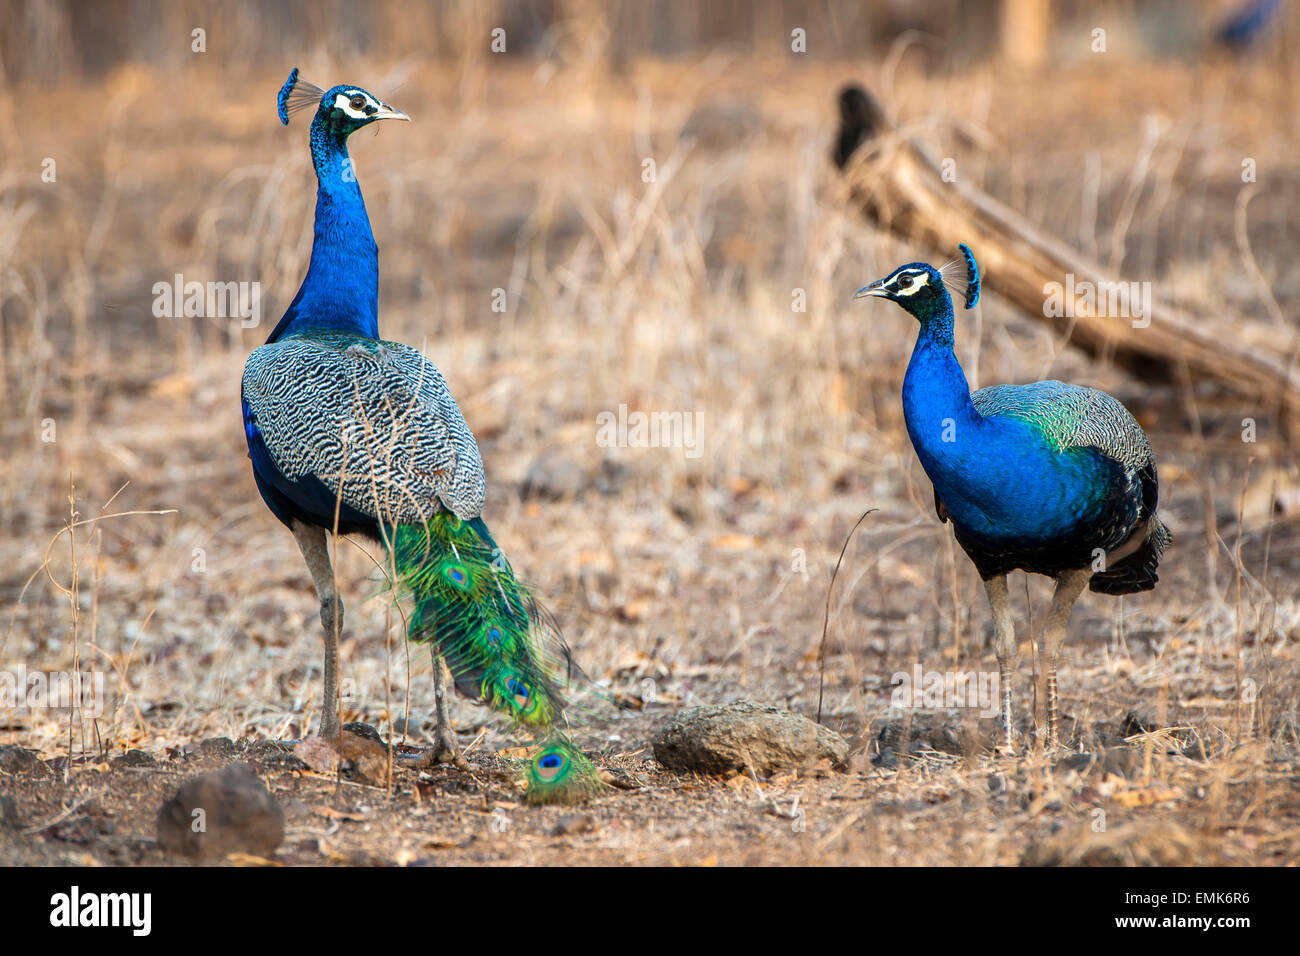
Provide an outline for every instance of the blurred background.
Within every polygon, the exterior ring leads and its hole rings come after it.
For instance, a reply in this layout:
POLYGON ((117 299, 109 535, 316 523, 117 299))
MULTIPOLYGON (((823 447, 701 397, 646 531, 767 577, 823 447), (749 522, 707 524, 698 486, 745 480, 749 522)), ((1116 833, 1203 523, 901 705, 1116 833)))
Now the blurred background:
MULTIPOLYGON (((0 423, 0 658, 66 668, 74 651, 107 670, 113 699, 96 732, 113 747, 157 747, 212 734, 287 736, 315 723, 320 667, 315 597, 290 535, 265 511, 252 482, 239 422, 239 372, 295 293, 309 258, 315 186, 302 116, 281 127, 274 97, 292 66, 317 85, 359 84, 412 115, 412 125, 359 133, 350 146, 380 249, 381 334, 422 348, 445 374, 485 452, 489 522, 519 570, 551 601, 581 662, 595 678, 662 706, 747 696, 814 711, 829 570, 860 512, 878 508, 851 543, 830 604, 826 722, 864 734, 887 705, 890 674, 912 665, 990 667, 987 612, 977 576, 940 523, 903 427, 899 391, 915 328, 902 310, 850 300, 854 290, 908 260, 946 261, 955 250, 921 248, 864 220, 830 159, 843 83, 869 87, 907 135, 955 163, 961 181, 1011 206, 1048 234, 1157 291, 1226 338, 1250 335, 1291 353, 1300 294, 1299 3, 1029 0, 636 2, 5 2, 0 32, 0 423), (595 417, 620 407, 700 414, 702 455, 671 448, 600 448, 595 417), (261 322, 155 315, 155 285, 184 281, 259 283, 261 322), (162 511, 80 525, 69 548, 69 487, 78 521, 107 512, 162 511), (1253 202, 1242 203, 1244 160, 1258 172, 1253 202)), ((1078 727, 1109 726, 1158 698, 1199 728, 1294 720, 1300 496, 1293 453, 1272 412, 1219 389, 1149 383, 1080 352, 993 293, 958 321, 958 353, 975 385, 1053 377, 1105 388, 1127 403, 1151 434, 1163 477, 1161 508, 1177 537, 1153 594, 1080 600, 1061 687, 1078 727), (1244 672, 1264 686, 1260 714, 1243 718, 1238 690, 1244 672)), ((402 676, 384 712, 387 609, 369 556, 345 547, 341 574, 350 603, 342 667, 358 688, 353 717, 380 723, 405 711, 402 676)), ((50 747, 62 725, 19 714, 0 728, 0 738, 50 747)), ((412 736, 432 709, 427 659, 410 659, 412 736)), ((1045 607, 1045 579, 1015 590, 1023 637, 1045 607)), ((480 708, 458 702, 457 722, 509 738, 480 708)))

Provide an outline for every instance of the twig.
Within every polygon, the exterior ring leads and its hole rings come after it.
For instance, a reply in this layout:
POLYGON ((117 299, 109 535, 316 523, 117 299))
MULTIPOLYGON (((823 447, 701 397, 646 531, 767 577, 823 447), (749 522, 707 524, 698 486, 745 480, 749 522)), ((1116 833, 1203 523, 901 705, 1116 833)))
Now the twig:
POLYGON ((844 542, 828 586, 822 635, 819 650, 819 692, 816 722, 821 723, 824 693, 825 649, 829 620, 829 615, 833 586, 849 543, 856 530, 869 515, 878 509, 873 508, 863 513, 850 531, 844 542))

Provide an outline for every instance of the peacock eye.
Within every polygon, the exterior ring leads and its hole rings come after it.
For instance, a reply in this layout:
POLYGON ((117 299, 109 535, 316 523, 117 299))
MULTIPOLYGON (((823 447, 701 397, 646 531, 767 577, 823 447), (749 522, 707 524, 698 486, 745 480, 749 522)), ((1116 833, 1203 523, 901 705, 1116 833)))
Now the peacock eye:
POLYGON ((358 95, 351 98, 349 102, 350 107, 355 110, 361 110, 365 105, 365 101, 364 97, 358 95))

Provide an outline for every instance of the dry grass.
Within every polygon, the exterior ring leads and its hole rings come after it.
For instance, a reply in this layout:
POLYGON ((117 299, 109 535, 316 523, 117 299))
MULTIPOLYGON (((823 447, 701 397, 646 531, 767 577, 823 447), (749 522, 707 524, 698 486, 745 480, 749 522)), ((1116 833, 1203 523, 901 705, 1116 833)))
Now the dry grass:
MULTIPOLYGON (((958 349, 975 385, 1052 376, 1104 387, 1126 401, 1150 431, 1164 478, 1162 509, 1177 534, 1156 592, 1121 600, 1086 594, 1075 613, 1060 682, 1080 749, 1112 748, 1129 711, 1167 734, 1131 742, 1141 761, 1121 776, 1056 772, 1032 758, 1009 770, 979 752, 904 754, 899 768, 871 764, 872 738, 901 718, 888 710, 890 674, 903 669, 991 669, 987 608, 974 571, 933 516, 929 489, 904 433, 898 392, 913 333, 902 311, 848 301, 856 287, 927 251, 903 248, 854 217, 826 160, 836 85, 853 76, 892 92, 893 110, 961 171, 1050 230, 1106 258, 1122 245, 1124 269, 1206 316, 1252 316, 1249 334, 1294 337, 1294 320, 1270 320, 1233 235, 1241 156, 1256 158, 1268 199, 1250 205, 1250 246, 1283 316, 1296 314, 1294 132, 1294 83, 1260 68, 1129 64, 1121 76, 1086 65, 1034 80, 1042 95, 1023 101, 1024 78, 989 72, 949 76, 719 58, 633 65, 617 79, 521 62, 403 63, 301 63, 308 79, 359 81, 414 115, 412 126, 357 136, 351 146, 381 250, 381 332, 422 348, 444 372, 481 444, 489 477, 488 520, 516 566, 550 600, 580 661, 593 677, 636 696, 653 679, 660 703, 622 719, 589 699, 574 718, 578 739, 605 765, 645 774, 646 787, 602 799, 594 832, 556 842, 553 811, 518 811, 510 846, 471 845, 491 794, 436 776, 439 813, 430 816, 412 779, 391 796, 303 780, 301 800, 366 805, 402 830, 337 836, 301 861, 408 860, 445 849, 448 861, 1015 863, 1028 837, 1091 822, 1091 811, 1180 828, 1185 862, 1295 862, 1300 515, 1293 452, 1275 439, 1269 414, 1220 395, 1149 386, 1084 360, 994 299, 960 321, 958 349), (826 580, 847 531, 866 507, 878 508, 849 547, 833 600, 824 719, 869 746, 847 775, 748 784, 677 780, 644 763, 653 720, 680 705, 746 696, 815 712, 826 580), (594 416, 619 408, 703 413, 704 451, 597 448, 594 416), (521 500, 520 484, 543 452, 575 461, 593 485, 574 501, 521 500), (1164 117, 1141 180, 1132 178, 1148 114, 1164 117), (804 833, 770 809, 798 797, 807 815, 804 833), (1242 418, 1257 417, 1259 441, 1241 442, 1242 418), (507 312, 490 310, 494 288, 507 290, 507 312), (642 182, 643 159, 656 161, 657 182, 642 182)), ((228 97, 218 75, 154 73, 138 66, 116 72, 94 101, 75 85, 46 89, 0 169, 0 392, 6 397, 0 482, 0 661, 59 671, 78 659, 106 672, 110 699, 100 719, 71 726, 66 713, 5 713, 0 739, 55 756, 92 754, 60 788, 19 808, 38 821, 86 791, 97 756, 139 747, 159 756, 207 737, 298 737, 318 719, 320 650, 315 597, 293 541, 257 499, 238 423, 239 370, 293 295, 310 251, 313 184, 302 125, 280 128, 271 101, 283 76, 254 73, 255 101, 228 97), (151 286, 180 272, 188 279, 261 282, 264 317, 256 330, 225 320, 153 318, 151 286), (77 516, 144 511, 76 528, 76 588, 69 535, 46 548, 68 519, 71 475, 77 516), (57 160, 57 184, 34 179, 44 156, 57 160)), ((357 697, 346 717, 386 726, 385 609, 370 556, 342 546, 340 575, 349 609, 341 659, 357 697)), ((481 760, 520 742, 480 707, 457 701, 452 717, 481 760)), ((938 748, 942 730, 992 732, 967 714, 920 714, 908 728, 938 748)), ((164 786, 116 770, 99 799, 154 801, 164 786)), ((415 722, 433 712, 428 659, 410 656, 409 708, 415 722)), ((1032 580, 1019 600, 1018 629, 1028 638, 1046 605, 1046 581, 1032 580)), ((393 718, 405 713, 408 657, 395 641, 393 718)), ((1031 702, 1028 643, 1016 685, 1023 715, 1031 702)), ((148 836, 151 817, 125 811, 129 831, 148 836)), ((18 131, 11 104, 1 104, 0 129, 18 131)), ((33 844, 22 860, 59 853, 33 844)))

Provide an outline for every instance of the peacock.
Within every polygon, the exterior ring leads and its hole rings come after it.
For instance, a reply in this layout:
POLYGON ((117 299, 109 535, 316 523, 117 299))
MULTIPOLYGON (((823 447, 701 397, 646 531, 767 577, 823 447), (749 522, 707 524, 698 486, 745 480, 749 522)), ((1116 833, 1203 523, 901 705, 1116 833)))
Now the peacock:
POLYGON ((278 95, 278 114, 283 125, 300 110, 312 110, 309 144, 318 182, 313 246, 307 272, 296 295, 265 343, 250 354, 242 376, 243 422, 256 485, 271 513, 292 531, 314 582, 324 636, 324 702, 318 734, 327 738, 338 735, 338 639, 343 627, 343 609, 328 550, 329 534, 366 536, 385 547, 394 586, 409 594, 408 639, 429 645, 432 653, 436 712, 435 742, 415 765, 447 763, 466 768, 446 714, 444 660, 458 692, 503 712, 524 727, 552 733, 528 768, 528 799, 533 802, 582 800, 601 785, 591 764, 557 728, 565 708, 557 681, 575 672, 556 623, 517 577, 484 521, 485 476, 476 441, 439 370, 414 348, 378 338, 378 250, 347 146, 349 135, 375 122, 410 118, 356 85, 340 85, 324 90, 301 79, 295 67, 278 95))
POLYGON ((1149 590, 1157 584, 1157 565, 1172 536, 1157 514, 1158 478, 1151 444, 1139 424, 1120 402, 1099 390, 1053 381, 984 387, 973 394, 954 352, 954 311, 949 287, 972 309, 979 297, 980 276, 973 252, 962 243, 962 256, 940 269, 919 261, 907 264, 856 292, 855 298, 882 297, 897 303, 919 321, 920 328, 903 383, 903 409, 909 437, 932 486, 939 520, 952 523, 955 536, 982 578, 993 617, 1000 682, 1004 748, 1014 754, 1011 673, 1016 648, 1006 575, 1015 569, 1051 576, 1057 582, 1039 646, 1046 670, 1046 749, 1055 750, 1058 739, 1057 667, 1071 609, 1085 587, 1103 594, 1123 594, 1149 590))

